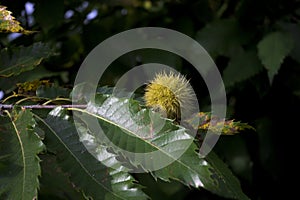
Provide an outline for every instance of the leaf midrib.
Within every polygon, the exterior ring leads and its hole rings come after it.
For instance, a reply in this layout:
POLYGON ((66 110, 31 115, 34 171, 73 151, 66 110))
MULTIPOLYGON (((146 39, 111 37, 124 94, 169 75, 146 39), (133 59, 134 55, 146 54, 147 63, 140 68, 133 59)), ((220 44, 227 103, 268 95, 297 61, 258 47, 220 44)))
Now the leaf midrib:
MULTIPOLYGON (((141 137, 140 137, 133 132, 127 128, 121 126, 112 121, 101 116, 97 115, 93 113, 91 113, 85 110, 76 108, 68 108, 69 110, 73 110, 85 113, 90 115, 107 122, 116 126, 129 132, 137 137, 148 144, 156 149, 161 152, 162 152, 169 157, 175 161, 173 162, 177 162, 191 171, 196 172, 194 173, 198 174, 198 172, 192 168, 191 168, 183 162, 178 159, 180 158, 174 158, 173 156, 162 150, 156 145, 148 141, 141 137)), ((188 149, 187 147, 186 152, 188 149)), ((193 144, 192 142, 191 145, 193 144)))
MULTIPOLYGON (((200 176, 199 176, 199 172, 195 169, 191 167, 184 162, 180 160, 180 158, 175 159, 174 157, 161 149, 156 145, 135 134, 134 132, 130 130, 126 127, 122 127, 122 126, 104 117, 90 112, 86 110, 75 108, 69 108, 69 110, 73 110, 88 114, 99 119, 116 126, 129 132, 137 137, 154 148, 163 153, 172 159, 180 165, 185 168, 189 171, 195 174, 201 179, 205 178, 200 176)), ((235 192, 235 186, 231 185, 227 185, 227 186, 233 193, 236 197, 239 197, 240 195, 239 193, 235 192)), ((173 175, 168 175, 170 178, 175 179, 181 182, 184 181, 177 178, 172 176, 173 175)), ((226 176, 218 170, 217 169, 217 173, 221 175, 226 179, 226 176)), ((190 147, 189 147, 185 150, 187 151, 190 147)), ((208 182, 208 180, 207 180, 204 182, 208 182)), ((193 144, 194 143, 190 144, 193 145, 193 144)), ((194 152, 195 154, 197 153, 195 152, 194 152)))
POLYGON ((52 134, 53 132, 53 134, 68 151, 72 156, 79 164, 84 171, 85 171, 87 175, 88 174, 90 178, 99 185, 100 185, 106 190, 115 196, 121 199, 125 199, 121 197, 100 182, 95 179, 84 166, 77 158, 69 148, 65 144, 56 133, 44 120, 35 114, 33 115, 40 120, 50 131, 52 134))
POLYGON ((22 197, 24 196, 25 186, 26 170, 27 167, 25 159, 25 152, 23 144, 18 130, 17 126, 13 120, 12 117, 8 111, 6 111, 6 112, 10 119, 15 131, 17 137, 20 145, 22 155, 23 167, 24 165, 23 174, 23 178, 22 183, 23 181, 22 188, 22 197))

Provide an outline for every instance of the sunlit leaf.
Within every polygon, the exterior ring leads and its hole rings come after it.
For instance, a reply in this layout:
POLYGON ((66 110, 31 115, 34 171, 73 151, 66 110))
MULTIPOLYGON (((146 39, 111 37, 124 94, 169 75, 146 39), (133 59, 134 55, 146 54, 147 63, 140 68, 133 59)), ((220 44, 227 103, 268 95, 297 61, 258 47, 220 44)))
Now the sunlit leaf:
POLYGON ((6 7, 0 5, 0 32, 9 33, 17 33, 30 34, 35 32, 36 31, 31 31, 25 30, 21 25, 20 27, 20 22, 17 21, 11 14, 12 14, 10 11, 6 10, 6 7))
POLYGON ((147 109, 141 108, 137 102, 131 99, 120 99, 107 95, 97 95, 96 103, 89 102, 86 110, 75 109, 81 113, 81 114, 91 133, 98 140, 111 146, 114 151, 119 153, 127 158, 133 167, 141 167, 146 171, 152 171, 152 163, 154 167, 159 162, 171 161, 171 164, 151 173, 157 178, 167 181, 171 179, 179 181, 188 186, 192 186, 198 188, 202 187, 221 196, 238 199, 247 199, 240 188, 238 180, 231 174, 223 174, 223 168, 214 168, 213 164, 214 160, 213 158, 210 163, 204 158, 200 158, 197 152, 198 148, 193 142, 194 138, 186 132, 185 128, 173 124, 171 120, 164 119, 159 115, 147 109), (122 152, 120 149, 136 153, 146 153, 154 151, 159 152, 159 158, 147 159, 143 160, 138 157, 132 156, 122 152), (96 117, 101 125, 102 130, 100 130, 96 127, 89 125, 91 118, 86 116, 96 117), (108 142, 98 135, 102 131, 105 135, 110 141, 108 142), (183 155, 176 157, 177 153, 183 151, 183 155), (113 146, 109 142, 114 144, 113 146))
POLYGON ((247 129, 254 130, 254 128, 246 123, 243 123, 238 121, 230 120, 225 120, 223 123, 223 120, 222 120, 216 116, 212 116, 211 113, 203 112, 201 112, 196 114, 186 121, 195 129, 199 129, 197 130, 206 131, 209 127, 212 132, 221 133, 224 135, 233 135, 238 133, 247 129), (214 123, 210 124, 212 120, 213 122, 214 123))
POLYGON ((107 151, 107 147, 97 143, 97 142, 88 132, 83 125, 80 130, 76 130, 75 126, 72 122, 70 116, 65 113, 64 110, 59 107, 51 111, 46 120, 40 119, 40 124, 46 132, 46 142, 48 150, 54 152, 58 158, 58 163, 66 173, 70 173, 70 179, 78 188, 82 189, 86 196, 89 196, 95 199, 147 199, 147 196, 140 190, 140 186, 134 183, 133 177, 126 172, 126 170, 115 157, 116 155, 107 151), (91 155, 87 150, 87 148, 95 153, 96 158, 91 155))
POLYGON ((35 81, 30 81, 22 83, 18 83, 17 86, 18 90, 18 94, 26 94, 35 93, 38 87, 43 86, 50 86, 51 82, 50 84, 49 80, 33 80, 35 81))

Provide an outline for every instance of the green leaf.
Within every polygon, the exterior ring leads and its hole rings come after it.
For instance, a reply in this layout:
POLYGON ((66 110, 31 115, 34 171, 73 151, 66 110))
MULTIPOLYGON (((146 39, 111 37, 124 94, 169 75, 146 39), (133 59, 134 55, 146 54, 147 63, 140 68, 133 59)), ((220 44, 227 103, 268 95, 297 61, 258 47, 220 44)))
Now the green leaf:
POLYGON ((246 51, 241 51, 231 58, 228 65, 225 69, 223 73, 223 80, 226 86, 231 86, 237 83, 248 79, 257 74, 263 70, 263 67, 260 61, 257 56, 257 52, 253 51, 244 52, 246 51))
MULTIPOLYGON (((97 103, 89 102, 86 110, 76 109, 72 109, 81 112, 82 120, 84 120, 86 124, 89 124, 89 120, 96 117, 101 125, 102 132, 110 140, 108 141, 98 137, 99 129, 95 126, 90 126, 88 127, 97 138, 103 142, 113 142, 116 152, 120 149, 135 153, 145 153, 155 151, 161 152, 161 161, 172 161, 177 158, 172 157, 181 151, 183 152, 193 140, 193 137, 186 133, 185 128, 174 125, 171 120, 161 118, 159 114, 153 112, 147 109, 142 109, 136 100, 124 98, 120 99, 109 95, 98 95, 97 96, 97 103), (168 148, 172 146, 174 148, 168 148), (165 146, 167 144, 170 146, 165 146)), ((131 154, 128 158, 135 167, 147 165, 151 166, 151 160, 144 160, 144 157, 135 157, 135 154, 131 154)), ((146 166, 146 171, 149 170, 146 166)))
POLYGON ((40 123, 46 132, 46 142, 48 150, 56 153, 60 165, 65 172, 70 174, 70 179, 77 187, 81 188, 86 195, 91 197, 94 199, 147 199, 147 196, 142 192, 137 184, 133 183, 134 181, 133 177, 129 174, 125 172, 126 170, 115 157, 116 155, 107 151, 107 147, 97 143, 94 139, 83 126, 77 131, 75 125, 69 120, 73 120, 59 107, 51 111, 46 120, 40 119, 40 123), (97 159, 90 154, 87 150, 87 148, 95 153, 97 159))
POLYGON ((211 176, 216 176, 219 181, 219 183, 223 184, 225 190, 227 190, 230 195, 226 197, 242 200, 245 199, 250 199, 242 192, 240 184, 238 180, 233 174, 226 164, 212 151, 203 159, 208 162, 208 169, 213 175, 211 176))
POLYGON ((14 76, 18 75, 26 71, 32 70, 33 69, 40 64, 42 60, 49 57, 53 55, 53 51, 50 49, 48 45, 41 43, 36 43, 28 47, 19 47, 15 49, 10 52, 7 48, 1 50, 0 55, 0 78, 14 76))
POLYGON ((249 33, 246 33, 240 30, 238 23, 236 19, 232 18, 233 19, 226 19, 213 21, 213 22, 208 24, 201 30, 197 34, 196 40, 214 57, 218 55, 230 56, 234 56, 237 51, 241 49, 241 45, 247 41, 249 37, 249 33))
POLYGON ((13 76, 5 78, 0 77, 0 89, 6 93, 10 93, 12 90, 16 89, 16 85, 17 83, 21 83, 28 82, 36 80, 48 78, 56 76, 58 76, 56 77, 62 76, 67 73, 65 72, 55 72, 47 70, 44 66, 40 66, 28 71, 24 72, 16 76, 13 76))
POLYGON ((289 33, 292 39, 294 44, 293 46, 293 50, 290 52, 290 56, 299 63, 300 63, 300 41, 299 37, 300 33, 300 28, 299 24, 297 24, 289 22, 290 23, 285 23, 281 24, 281 28, 285 31, 289 33))
POLYGON ((1 124, 0 127, 1 132, 0 137, 0 167, 2 164, 5 168, 0 170, 0 199, 35 199, 37 196, 37 190, 39 187, 38 175, 39 177, 41 172, 39 163, 40 161, 37 154, 41 152, 44 148, 43 144, 38 136, 34 131, 36 124, 32 114, 29 110, 19 111, 14 110, 12 115, 8 113, 10 119, 4 119, 4 117, 0 117, 1 124))
POLYGON ((59 166, 57 162, 56 157, 55 155, 49 153, 49 154, 40 155, 41 160, 42 160, 41 164, 42 174, 40 180, 40 187, 38 199, 61 199, 84 200, 84 197, 77 187, 75 187, 70 181, 68 177, 68 173, 64 173, 62 169, 59 166))
POLYGON ((151 171, 152 164, 156 166, 157 162, 171 161, 171 164, 153 173, 155 177, 166 181, 173 179, 181 182, 186 185, 198 188, 202 187, 221 196, 239 199, 248 199, 243 193, 236 178, 232 174, 224 176, 223 169, 215 169, 204 159, 200 158, 197 152, 197 147, 193 142, 194 138, 186 132, 185 128, 173 124, 171 120, 161 118, 158 114, 151 112, 150 110, 141 108, 136 101, 129 99, 119 99, 115 97, 107 95, 96 95, 96 103, 89 102, 86 110, 73 109, 82 113, 81 118, 87 124, 89 129, 94 136, 96 140, 106 143, 111 146, 112 149, 128 159, 133 167, 140 167, 147 171, 151 171), (159 152, 159 158, 148 159, 144 160, 137 157, 126 154, 118 149, 126 150, 135 153, 144 153, 154 151, 159 152), (105 135, 114 145, 110 145, 105 139, 97 134, 102 131, 95 127, 89 122, 96 117, 105 135), (176 157, 177 153, 183 151, 184 153, 180 158, 176 157), (92 118, 82 117, 86 115, 92 118))
POLYGON ((261 61, 264 66, 268 71, 269 79, 271 83, 273 81, 273 77, 277 74, 280 67, 283 62, 285 57, 290 53, 293 48, 293 40, 289 34, 285 32, 272 32, 264 37, 258 44, 257 46, 258 50, 258 55, 261 61))
POLYGON ((202 187, 214 193, 227 198, 237 199, 241 200, 245 199, 249 199, 242 191, 238 180, 232 173, 224 163, 212 152, 204 158, 200 158, 198 153, 196 153, 197 149, 196 145, 192 144, 188 150, 176 161, 170 165, 164 168, 153 173, 154 177, 159 178, 168 182, 170 178, 181 182, 186 185, 198 188, 202 187))
POLYGON ((12 14, 10 11, 6 10, 6 7, 1 5, 0 6, 0 32, 9 33, 17 33, 30 34, 36 32, 34 31, 30 31, 26 30, 22 27, 20 26, 20 22, 16 21, 14 17, 10 14, 12 14))
POLYGON ((36 95, 37 97, 41 97, 45 98, 54 99, 58 97, 63 97, 68 98, 71 91, 70 89, 59 87, 54 85, 52 86, 40 86, 36 91, 36 95))

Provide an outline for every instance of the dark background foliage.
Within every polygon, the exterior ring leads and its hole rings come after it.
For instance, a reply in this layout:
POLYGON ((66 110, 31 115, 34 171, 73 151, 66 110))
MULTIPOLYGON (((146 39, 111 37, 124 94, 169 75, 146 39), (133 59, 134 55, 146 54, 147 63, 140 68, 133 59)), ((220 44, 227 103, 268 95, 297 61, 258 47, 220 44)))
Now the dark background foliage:
MULTIPOLYGON (((39 31, 33 35, 0 34, 0 43, 1 47, 25 46, 40 41, 47 43, 56 50, 56 56, 49 58, 41 67, 49 71, 48 75, 43 74, 38 78, 44 78, 66 87, 71 87, 77 71, 86 56, 94 47, 107 38, 117 33, 136 27, 152 26, 168 28, 179 31, 199 41, 212 56, 223 76, 226 88, 228 103, 228 118, 233 118, 246 122, 255 127, 256 131, 245 131, 238 135, 232 136, 222 136, 215 149, 233 171, 240 180, 244 192, 252 199, 272 199, 278 197, 287 198, 294 192, 291 181, 297 173, 296 162, 298 157, 292 156, 292 152, 297 152, 297 125, 299 120, 300 76, 300 6, 300 0, 202 0, 159 0, 155 1, 129 0, 112 1, 38 0, 25 1, 21 0, 2 0, 1 4, 6 6, 22 24, 26 29, 39 31), (265 61, 259 52, 265 47, 260 46, 261 41, 269 35, 280 32, 281 37, 271 37, 271 44, 263 44, 267 46, 276 43, 283 43, 277 48, 261 53, 274 60, 279 60, 279 68, 265 61), (25 5, 33 5, 32 13, 25 9, 25 5)), ((163 63, 174 67, 191 78, 191 82, 199 97, 202 109, 208 109, 209 102, 205 85, 201 78, 188 63, 172 54, 155 50, 142 50, 129 53, 121 57, 112 64, 101 80, 102 85, 113 85, 119 76, 134 66, 144 63, 155 62, 163 63)), ((170 183, 157 182, 139 174, 138 179, 142 184, 147 186, 145 193, 152 193, 154 199, 179 199, 222 199, 203 190, 189 189, 177 183, 170 183)), ((62 185, 43 185, 43 178, 51 175, 51 168, 47 173, 43 174, 40 195, 43 199, 59 198, 62 185)), ((72 199, 77 193, 70 193, 72 199)), ((27 76, 27 80, 31 80, 31 76, 27 76)), ((30 73, 40 73, 34 71, 30 73)))

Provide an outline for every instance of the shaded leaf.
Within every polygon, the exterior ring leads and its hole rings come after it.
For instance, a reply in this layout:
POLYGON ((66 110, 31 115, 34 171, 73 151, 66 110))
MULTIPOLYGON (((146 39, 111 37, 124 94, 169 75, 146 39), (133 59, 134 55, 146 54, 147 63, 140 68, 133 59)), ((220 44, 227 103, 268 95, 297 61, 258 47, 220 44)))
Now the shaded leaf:
POLYGON ((289 34, 292 39, 294 44, 293 43, 293 48, 291 52, 290 51, 290 56, 299 63, 300 63, 300 41, 299 37, 300 33, 300 29, 299 24, 291 23, 282 23, 281 26, 281 28, 289 34))
POLYGON ((41 172, 40 170, 39 159, 37 155, 39 153, 43 150, 43 144, 38 136, 34 131, 36 124, 31 112, 28 110, 22 111, 24 110, 19 111, 13 110, 13 115, 8 114, 10 118, 5 120, 4 117, 0 117, 1 124, 0 127, 0 163, 4 165, 4 169, 0 170, 0 199, 33 199, 37 197, 37 191, 39 187, 38 175, 39 177, 41 172))
POLYGON ((60 77, 58 76, 62 76, 66 73, 64 72, 53 72, 46 69, 42 66, 40 66, 28 71, 24 72, 16 76, 13 76, 4 78, 0 77, 0 89, 4 91, 6 92, 4 93, 9 93, 17 87, 16 84, 25 82, 32 81, 40 79, 47 78, 55 76, 60 77))
POLYGON ((79 192, 79 189, 74 186, 70 181, 68 177, 68 173, 64 173, 57 163, 55 155, 46 154, 40 156, 41 160, 42 160, 41 164, 42 174, 40 179, 40 183, 39 198, 37 199, 65 199, 80 200, 84 200, 84 199, 83 195, 79 192))
POLYGON ((211 152, 204 158, 200 158, 198 153, 196 153, 197 149, 196 145, 192 144, 188 150, 176 161, 170 165, 164 168, 153 173, 155 177, 163 180, 168 181, 172 179, 179 181, 186 185, 198 188, 202 187, 214 193, 227 198, 237 199, 241 200, 245 199, 249 199, 242 191, 241 187, 238 180, 232 173, 228 168, 217 156, 217 155, 211 152))
POLYGON ((36 92, 36 96, 45 98, 54 99, 58 97, 63 97, 68 98, 71 91, 70 89, 65 88, 53 85, 52 86, 48 85, 41 85, 41 86, 37 88, 36 92))
POLYGON ((210 172, 218 179, 224 184, 225 188, 232 196, 227 196, 227 197, 241 200, 244 199, 250 199, 241 191, 241 186, 238 180, 233 174, 226 164, 212 151, 211 151, 204 160, 207 161, 210 172))
POLYGON ((271 83, 273 79, 273 78, 277 73, 285 57, 290 53, 293 48, 293 40, 288 33, 282 32, 272 32, 264 37, 258 44, 257 46, 258 50, 258 55, 260 59, 264 66, 268 71, 269 79, 271 83))
POLYGON ((147 196, 140 190, 138 185, 133 183, 134 179, 127 173, 119 170, 124 170, 124 167, 115 159, 116 155, 107 151, 107 147, 97 143, 94 139, 82 125, 78 132, 68 115, 59 107, 50 112, 50 113, 46 120, 39 119, 47 135, 45 140, 47 144, 48 150, 55 152, 59 160, 59 164, 65 172, 69 173, 71 181, 78 187, 82 189, 86 195, 91 197, 94 199, 147 199, 147 196), (97 160, 88 152, 86 148, 95 153, 97 160), (114 167, 115 169, 111 169, 108 167, 114 167))
POLYGON ((242 138, 244 137, 236 136, 234 137, 222 137, 216 146, 215 145, 214 151, 219 153, 229 166, 232 171, 233 172, 243 179, 248 181, 252 181, 252 170, 253 164, 250 157, 249 152, 246 146, 247 141, 242 138))
POLYGON ((296 91, 294 91, 293 94, 299 97, 300 97, 300 90, 296 91))
POLYGON ((6 10, 6 7, 0 5, 0 32, 9 33, 19 33, 28 34, 35 33, 35 31, 31 31, 25 30, 21 25, 20 27, 20 22, 17 21, 11 14, 12 14, 10 11, 6 10))
POLYGON ((48 45, 41 43, 36 43, 28 47, 19 47, 15 49, 10 52, 9 50, 5 48, 6 49, 1 50, 0 55, 0 78, 14 76, 18 75, 26 71, 32 70, 33 69, 40 64, 43 59, 50 57, 53 53, 53 52, 48 45))
POLYGON ((230 59, 228 66, 225 69, 223 73, 223 80, 226 86, 231 86, 241 81, 247 80, 248 79, 257 74, 263 70, 263 67, 255 51, 248 51, 250 52, 240 51, 242 52, 238 53, 230 59))
POLYGON ((141 173, 136 175, 140 183, 146 187, 144 191, 151 196, 151 199, 156 200, 156 199, 173 200, 181 200, 186 199, 187 192, 190 192, 188 188, 181 183, 179 182, 166 182, 159 179, 154 179, 152 175, 150 174, 143 174, 141 173))
POLYGON ((226 19, 222 20, 218 20, 208 24, 201 30, 197 34, 196 40, 214 57, 218 55, 235 56, 235 53, 241 49, 241 45, 245 43, 249 39, 249 34, 242 32, 239 28, 237 20, 233 19, 226 19))

